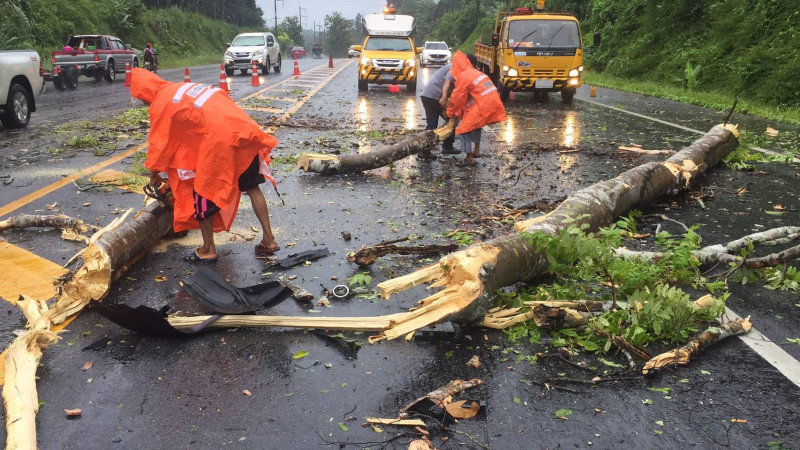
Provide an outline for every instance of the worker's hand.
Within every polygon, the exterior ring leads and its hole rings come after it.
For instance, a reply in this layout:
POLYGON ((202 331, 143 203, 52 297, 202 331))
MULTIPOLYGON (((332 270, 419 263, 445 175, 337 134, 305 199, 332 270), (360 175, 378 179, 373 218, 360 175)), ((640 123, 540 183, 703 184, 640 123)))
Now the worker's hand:
POLYGON ((440 98, 439 103, 440 105, 443 109, 446 108, 448 98, 444 97, 444 96, 440 98))
POLYGON ((149 185, 156 187, 161 183, 165 183, 166 181, 161 175, 159 171, 152 171, 151 170, 150 175, 149 185))

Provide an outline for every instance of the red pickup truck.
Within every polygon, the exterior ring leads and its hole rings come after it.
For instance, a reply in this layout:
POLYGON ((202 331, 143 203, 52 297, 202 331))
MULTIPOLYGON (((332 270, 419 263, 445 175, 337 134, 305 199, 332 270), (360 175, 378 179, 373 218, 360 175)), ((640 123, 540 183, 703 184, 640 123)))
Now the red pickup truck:
POLYGON ((77 35, 69 38, 64 49, 52 52, 53 74, 53 84, 59 90, 77 88, 78 78, 81 75, 94 78, 98 81, 103 78, 110 83, 114 81, 117 73, 121 73, 125 71, 127 61, 133 67, 138 67, 138 56, 131 46, 125 44, 117 37, 106 35, 77 35))

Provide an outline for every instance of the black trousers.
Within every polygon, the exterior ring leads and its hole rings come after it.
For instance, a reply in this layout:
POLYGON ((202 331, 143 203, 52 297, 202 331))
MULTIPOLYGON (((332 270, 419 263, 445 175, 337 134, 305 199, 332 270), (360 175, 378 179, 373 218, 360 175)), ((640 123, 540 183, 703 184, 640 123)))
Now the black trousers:
MULTIPOLYGON (((427 125, 425 130, 433 130, 439 127, 439 120, 443 111, 438 99, 433 99, 428 97, 422 96, 421 99, 425 112, 427 125)), ((443 148, 453 148, 455 136, 456 135, 452 134, 442 142, 443 148)))

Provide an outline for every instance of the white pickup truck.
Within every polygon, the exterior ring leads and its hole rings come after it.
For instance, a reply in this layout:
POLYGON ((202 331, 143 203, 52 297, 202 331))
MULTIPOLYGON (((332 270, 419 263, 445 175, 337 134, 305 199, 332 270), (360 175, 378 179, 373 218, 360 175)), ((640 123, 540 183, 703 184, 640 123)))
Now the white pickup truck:
POLYGON ((41 58, 36 51, 11 50, 13 51, 0 51, 0 111, 0 120, 5 128, 22 128, 28 125, 31 113, 35 111, 35 96, 41 92, 43 87, 43 70, 41 58))

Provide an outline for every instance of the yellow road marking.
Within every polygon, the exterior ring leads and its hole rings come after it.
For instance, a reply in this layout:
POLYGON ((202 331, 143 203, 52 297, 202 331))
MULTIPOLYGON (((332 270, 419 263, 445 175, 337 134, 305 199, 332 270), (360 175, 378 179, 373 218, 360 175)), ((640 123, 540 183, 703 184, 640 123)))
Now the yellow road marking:
POLYGON ((57 278, 68 272, 68 270, 48 260, 7 242, 0 242, 0 259, 3 263, 3 275, 0 279, 0 297, 12 304, 16 304, 18 298, 22 293, 39 300, 47 300, 55 296, 54 282, 57 278))
MULTIPOLYGON (((109 186, 141 194, 143 193, 142 186, 135 185, 123 184, 124 181, 131 181, 131 175, 119 171, 108 169, 94 175, 88 179, 89 182, 99 184, 105 184, 109 186)), ((150 180, 145 177, 141 177, 146 184, 146 182, 150 180)))
POLYGON ((278 113, 283 111, 284 110, 279 108, 265 107, 245 106, 241 108, 248 111, 256 111, 272 113, 278 113))

